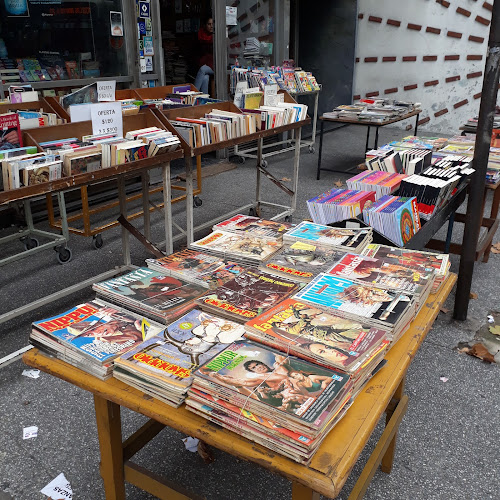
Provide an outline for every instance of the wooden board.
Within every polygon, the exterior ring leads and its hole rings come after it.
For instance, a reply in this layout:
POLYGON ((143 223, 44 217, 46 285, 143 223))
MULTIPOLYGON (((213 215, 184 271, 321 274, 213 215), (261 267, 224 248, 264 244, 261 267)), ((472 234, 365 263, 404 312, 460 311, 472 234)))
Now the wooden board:
POLYGON ((358 396, 346 415, 329 434, 316 453, 310 466, 301 465, 218 426, 212 424, 203 418, 188 411, 185 406, 175 409, 113 378, 107 381, 101 381, 62 361, 51 358, 34 349, 24 354, 23 361, 28 365, 60 378, 103 398, 152 418, 185 434, 198 438, 211 445, 235 456, 258 464, 293 481, 304 485, 330 498, 334 498, 338 495, 358 458, 404 376, 420 345, 426 336, 456 281, 456 275, 450 274, 438 293, 430 296, 407 331, 388 353, 386 366, 371 379, 365 388, 358 396))

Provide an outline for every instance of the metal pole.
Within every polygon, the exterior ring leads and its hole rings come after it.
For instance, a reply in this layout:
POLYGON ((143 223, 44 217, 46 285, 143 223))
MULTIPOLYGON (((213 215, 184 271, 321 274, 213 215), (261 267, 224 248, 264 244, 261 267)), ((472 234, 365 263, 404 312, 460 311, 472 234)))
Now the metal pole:
POLYGON ((476 251, 483 215, 481 211, 485 191, 486 175, 496 102, 500 70, 500 3, 498 0, 493 6, 492 18, 491 22, 487 57, 485 64, 484 76, 474 154, 473 166, 475 170, 470 182, 468 202, 457 286, 457 290, 454 309, 454 318, 458 320, 465 320, 467 316, 476 251))

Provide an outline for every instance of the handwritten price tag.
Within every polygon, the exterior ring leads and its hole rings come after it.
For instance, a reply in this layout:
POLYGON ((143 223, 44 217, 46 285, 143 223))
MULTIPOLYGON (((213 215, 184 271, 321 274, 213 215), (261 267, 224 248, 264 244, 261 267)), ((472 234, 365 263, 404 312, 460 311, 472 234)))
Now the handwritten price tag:
POLYGON ((105 102, 92 105, 91 110, 92 127, 94 135, 111 134, 115 134, 119 137, 123 137, 123 122, 122 111, 120 102, 105 102))
POLYGON ((101 102, 111 101, 115 101, 116 81, 98 81, 97 84, 98 101, 101 102))

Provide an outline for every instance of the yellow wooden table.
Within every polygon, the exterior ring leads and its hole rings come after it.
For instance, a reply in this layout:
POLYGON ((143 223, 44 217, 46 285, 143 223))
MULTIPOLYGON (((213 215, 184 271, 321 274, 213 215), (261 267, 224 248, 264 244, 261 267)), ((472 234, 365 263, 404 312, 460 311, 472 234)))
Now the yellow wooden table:
POLYGON ((353 499, 362 498, 378 466, 387 474, 391 471, 398 428, 407 408, 408 396, 404 394, 405 377, 410 364, 456 281, 456 276, 452 273, 436 295, 431 295, 408 330, 388 353, 386 366, 369 381, 345 416, 328 435, 318 450, 309 466, 301 465, 213 424, 183 408, 175 409, 115 379, 102 381, 63 362, 45 355, 34 348, 22 357, 26 364, 67 381, 92 393, 94 398, 101 457, 100 469, 107 500, 125 498, 125 480, 162 499, 181 500, 200 497, 189 493, 182 487, 151 473, 129 459, 166 426, 202 440, 206 443, 242 459, 249 460, 291 480, 293 500, 319 500, 320 493, 332 499, 338 495, 382 415, 386 413, 386 427, 349 497, 353 499), (120 409, 121 405, 152 419, 122 443, 120 409))

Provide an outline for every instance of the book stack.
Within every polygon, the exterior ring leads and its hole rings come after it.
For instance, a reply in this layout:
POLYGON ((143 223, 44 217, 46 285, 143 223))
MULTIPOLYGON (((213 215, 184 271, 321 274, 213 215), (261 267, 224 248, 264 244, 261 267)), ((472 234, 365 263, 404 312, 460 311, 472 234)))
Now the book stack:
POLYGON ((38 110, 34 109, 35 110, 31 110, 15 111, 19 118, 20 128, 22 130, 27 130, 40 127, 56 125, 64 123, 64 120, 60 119, 55 113, 44 112, 42 108, 38 110))
POLYGON ((374 285, 380 288, 390 290, 394 290, 411 293, 415 297, 417 310, 425 303, 434 283, 435 271, 433 267, 415 269, 413 268, 394 263, 381 257, 369 257, 365 255, 349 254, 344 254, 328 271, 329 274, 345 278, 357 283, 374 285))
POLYGON ((142 317, 125 310, 107 305, 103 302, 97 300, 92 302, 81 304, 61 314, 49 318, 33 322, 30 337, 30 343, 47 353, 103 380, 109 378, 112 374, 115 359, 119 356, 140 344, 145 340, 160 333, 164 327, 151 321, 145 322, 142 317))
POLYGON ((314 222, 320 224, 327 224, 355 217, 361 213, 366 203, 375 201, 375 192, 369 191, 363 191, 355 189, 332 189, 326 193, 307 201, 308 210, 314 222))
POLYGON ((375 154, 371 152, 367 152, 367 157, 365 164, 368 170, 383 171, 383 172, 396 173, 411 175, 414 173, 419 173, 431 164, 432 158, 432 151, 428 149, 404 149, 396 152, 393 148, 388 146, 380 150, 375 154))
POLYGON ((361 253, 366 246, 372 241, 372 232, 371 228, 341 228, 331 227, 310 222, 304 221, 288 231, 283 237, 283 244, 292 244, 299 241, 315 245, 324 246, 331 249, 343 252, 361 253))
POLYGON ((146 259, 146 263, 148 267, 165 275, 184 280, 206 288, 215 288, 238 275, 246 269, 237 264, 232 262, 226 263, 216 256, 192 250, 186 249, 158 259, 146 259))
POLYGON ((392 147, 398 150, 403 149, 428 149, 434 152, 437 151, 445 146, 449 140, 446 138, 435 137, 413 136, 407 136, 398 141, 393 141, 388 143, 387 146, 392 147))
POLYGON ((420 103, 415 103, 411 102, 385 99, 362 99, 350 105, 342 105, 338 106, 331 112, 325 113, 324 116, 328 118, 334 118, 350 120, 367 121, 377 123, 382 123, 399 117, 420 109, 420 103))
POLYGON ((171 123, 181 136, 189 143, 191 147, 199 147, 224 141, 256 132, 256 120, 249 115, 217 109, 213 109, 202 117, 194 119, 192 118, 176 117, 171 123))
POLYGON ((238 233, 216 230, 204 238, 189 244, 189 248, 193 250, 215 255, 226 261, 230 260, 241 263, 244 265, 256 265, 268 258, 281 248, 282 244, 279 240, 259 237, 244 232, 238 233))
POLYGON ((164 275, 146 267, 141 267, 127 274, 102 282, 92 285, 98 297, 105 301, 122 306, 161 323, 167 324, 188 311, 194 307, 194 300, 206 292, 206 288, 201 287, 183 280, 164 275))
POLYGON ((303 104, 280 102, 275 106, 261 106, 256 109, 242 109, 243 114, 252 118, 255 123, 255 127, 259 130, 266 130, 275 128, 300 121, 305 120, 307 116, 307 105, 303 104))
POLYGON ((378 200, 381 196, 391 194, 399 188, 401 181, 407 176, 403 174, 384 172, 365 171, 347 180, 346 183, 349 189, 352 189, 366 191, 375 191, 375 200, 378 200))
POLYGON ((293 299, 286 299, 268 311, 245 323, 245 336, 249 339, 328 368, 351 375, 353 382, 353 398, 383 358, 388 344, 386 331, 366 325, 359 321, 345 318, 335 313, 329 313, 293 299))
MULTIPOLYGON (((17 156, 12 156, 8 153, 15 150, 7 150, 4 154, 6 157, 1 161, 2 167, 2 178, 4 190, 9 190, 55 180, 62 177, 62 162, 56 155, 44 153, 25 154, 17 156)), ((27 150, 29 148, 19 148, 19 152, 27 150)))
POLYGON ((345 413, 352 389, 352 384, 348 375, 333 371, 249 341, 233 344, 196 370, 192 387, 189 391, 186 403, 188 409, 232 431, 300 463, 308 464, 321 441, 345 413))
POLYGON ((372 205, 363 209, 363 218, 366 223, 398 245, 403 246, 412 238, 421 227, 416 197, 408 197, 385 195, 372 205))
POLYGON ((281 242, 285 233, 295 225, 284 222, 262 219, 257 217, 238 214, 228 219, 216 224, 212 227, 213 231, 224 231, 242 235, 253 236, 265 239, 275 240, 281 242))
POLYGON ((366 324, 386 331, 389 339, 392 343, 396 342, 408 327, 415 314, 415 297, 412 293, 385 289, 369 284, 361 284, 352 280, 329 274, 320 274, 296 294, 293 298, 300 302, 304 302, 320 309, 328 313, 334 313, 349 319, 361 321, 366 324))
POLYGON ((419 175, 412 175, 403 180, 400 187, 399 194, 403 196, 416 197, 420 217, 428 220, 436 213, 438 209, 445 205, 452 196, 461 183, 467 182, 474 171, 470 166, 470 162, 471 158, 450 155, 438 161, 419 175))
POLYGON ((208 361, 230 344, 243 338, 244 331, 243 326, 196 309, 194 309, 169 325, 164 330, 131 349, 125 354, 115 360, 114 377, 172 406, 179 407, 185 399, 186 393, 193 381, 193 372, 199 365, 208 361))
POLYGON ((293 243, 284 244, 280 250, 259 265, 262 270, 279 277, 285 277, 289 279, 300 283, 304 283, 308 282, 318 274, 325 271, 330 267, 332 262, 336 261, 343 253, 326 246, 319 245, 308 243, 300 240, 293 243))
POLYGON ((283 300, 293 294, 300 288, 297 283, 285 278, 279 278, 255 268, 248 268, 246 271, 215 289, 207 292, 196 301, 200 308, 209 312, 237 322, 244 322, 249 319, 257 316, 271 307, 278 302, 283 300))
POLYGON ((448 276, 450 267, 449 254, 442 254, 412 250, 376 244, 369 244, 364 251, 363 255, 376 258, 385 263, 415 269, 419 272, 424 273, 430 268, 434 269, 435 273, 431 293, 436 294, 441 286, 448 276))

